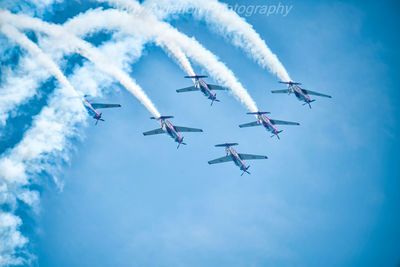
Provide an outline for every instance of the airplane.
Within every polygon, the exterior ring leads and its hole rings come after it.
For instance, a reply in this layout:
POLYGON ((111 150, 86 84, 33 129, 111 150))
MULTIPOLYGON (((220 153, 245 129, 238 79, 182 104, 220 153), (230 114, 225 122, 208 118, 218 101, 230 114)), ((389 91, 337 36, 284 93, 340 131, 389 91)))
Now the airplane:
POLYGON ((226 155, 226 156, 213 160, 207 162, 210 164, 214 164, 227 162, 232 161, 239 167, 242 172, 241 177, 245 173, 249 174, 251 173, 247 170, 251 167, 250 166, 246 166, 245 160, 263 159, 267 159, 269 157, 265 156, 246 154, 237 153, 237 151, 231 146, 235 146, 239 144, 237 143, 227 143, 223 144, 219 144, 214 146, 217 147, 225 147, 226 155))
POLYGON ((214 101, 216 102, 220 102, 216 97, 216 93, 213 92, 213 90, 228 90, 228 88, 223 87, 216 85, 207 84, 202 78, 206 78, 209 76, 199 75, 195 75, 193 76, 186 76, 183 78, 190 78, 195 80, 195 85, 181 89, 176 90, 178 93, 196 91, 201 91, 207 98, 211 100, 211 106, 213 105, 214 101))
POLYGON ((257 117, 257 121, 239 125, 240 128, 258 126, 264 126, 264 128, 268 131, 272 133, 272 137, 276 136, 279 140, 280 139, 279 135, 282 131, 283 130, 278 131, 277 127, 274 125, 300 125, 299 123, 295 122, 282 121, 278 120, 270 119, 266 116, 263 114, 270 114, 270 112, 263 112, 257 111, 259 112, 250 112, 246 114, 252 115, 256 115, 257 117))
POLYGON ((308 104, 311 110, 311 103, 317 100, 311 100, 310 95, 320 96, 323 97, 332 98, 331 96, 308 90, 304 89, 300 87, 301 83, 294 82, 290 81, 288 82, 284 82, 280 81, 279 83, 286 84, 288 87, 288 89, 278 90, 274 90, 270 92, 275 93, 287 93, 289 94, 294 93, 298 100, 305 102, 303 105, 304 105, 308 104))
POLYGON ((100 113, 96 110, 98 109, 105 108, 112 108, 121 107, 121 105, 119 104, 109 104, 97 103, 93 103, 89 102, 86 98, 83 98, 82 101, 84 106, 88 112, 90 116, 92 116, 96 121, 95 125, 99 124, 98 123, 98 121, 104 121, 104 119, 102 119, 102 113, 100 113))
POLYGON ((152 119, 159 121, 161 128, 146 132, 143 133, 144 136, 160 134, 166 133, 167 134, 176 142, 178 143, 178 149, 181 145, 185 145, 187 144, 183 142, 184 137, 183 137, 178 133, 181 132, 203 132, 203 130, 201 129, 192 128, 177 126, 175 126, 166 119, 175 118, 172 116, 161 116, 157 118, 153 117, 149 118, 152 119))

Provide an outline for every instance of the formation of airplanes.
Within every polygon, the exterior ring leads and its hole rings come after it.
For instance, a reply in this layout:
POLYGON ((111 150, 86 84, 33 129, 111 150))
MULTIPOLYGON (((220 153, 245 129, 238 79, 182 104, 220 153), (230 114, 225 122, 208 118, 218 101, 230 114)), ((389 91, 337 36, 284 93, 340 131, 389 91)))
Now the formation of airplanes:
MULTIPOLYGON (((203 132, 202 129, 179 126, 173 125, 168 119, 175 118, 172 116, 162 116, 158 117, 150 117, 154 120, 157 120, 161 127, 150 131, 144 132, 143 135, 148 136, 162 134, 166 134, 172 138, 178 144, 177 149, 182 145, 186 145, 184 138, 180 133, 185 132, 203 132)), ((250 174, 248 170, 250 166, 246 164, 244 160, 267 159, 267 156, 260 155, 246 154, 238 153, 233 147, 239 143, 227 143, 215 145, 217 147, 224 147, 226 155, 208 162, 210 165, 232 161, 242 172, 241 176, 245 173, 250 174)), ((260 126, 264 127, 266 131, 270 132, 272 137, 280 138, 279 134, 283 131, 278 129, 276 125, 301 125, 295 122, 271 119, 266 116, 269 112, 256 111, 258 112, 248 112, 247 115, 254 115, 257 120, 255 121, 239 125, 240 128, 260 126)), ((214 102, 219 102, 214 91, 218 90, 223 91, 230 90, 223 86, 208 84, 202 79, 208 76, 200 75, 193 75, 194 76, 184 76, 193 80, 194 85, 192 86, 176 90, 177 93, 200 91, 207 99, 211 100, 211 107, 214 102)), ((273 93, 281 93, 294 94, 298 100, 304 102, 303 105, 308 105, 311 109, 311 103, 316 101, 309 96, 311 95, 331 98, 331 96, 306 89, 300 87, 301 83, 289 81, 289 82, 280 81, 280 83, 287 85, 287 89, 277 90, 270 91, 273 93)), ((85 96, 82 100, 83 104, 90 116, 96 120, 96 126, 99 121, 105 121, 98 109, 109 108, 116 108, 122 105, 118 104, 92 103, 85 96)))

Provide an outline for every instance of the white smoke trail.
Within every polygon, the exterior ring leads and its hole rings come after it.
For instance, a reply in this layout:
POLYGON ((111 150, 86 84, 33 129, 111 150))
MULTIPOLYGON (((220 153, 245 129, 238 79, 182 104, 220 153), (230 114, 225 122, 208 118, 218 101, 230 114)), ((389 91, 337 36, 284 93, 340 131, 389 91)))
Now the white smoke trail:
MULTIPOLYGON (((76 91, 59 68, 50 57, 46 54, 33 42, 15 28, 7 24, 4 24, 0 26, 0 31, 13 41, 26 50, 32 55, 36 56, 41 64, 50 71, 51 74, 56 77, 63 89, 63 94, 68 100, 78 96, 76 91)), ((15 166, 22 166, 20 163, 26 160, 35 159, 38 155, 38 151, 43 151, 43 149, 33 149, 29 142, 24 148, 30 152, 26 153, 15 158, 19 159, 15 162, 15 166)), ((18 175, 9 175, 11 172, 15 174, 15 167, 10 171, 4 168, 0 174, 0 178, 11 182, 16 181, 26 183, 25 176, 19 174, 21 172, 16 172, 18 175)), ((79 100, 75 99, 72 109, 80 113, 85 112, 79 100)), ((9 164, 2 164, 1 162, 7 161, 7 158, 2 158, 0 164, 0 166, 9 166, 9 164)), ((37 141, 42 136, 38 135, 33 138, 32 142, 37 141)), ((44 144, 48 137, 42 140, 44 144)), ((51 135, 50 126, 48 133, 51 135)), ((79 116, 76 118, 83 118, 83 116, 79 116)), ((49 150, 54 147, 49 146, 49 150)))
MULTIPOLYGON (((8 153, 6 160, 2 159, 2 164, 7 166, 0 166, 0 172, 7 170, 9 173, 4 174, 8 177, 19 177, 24 176, 29 177, 29 181, 33 182, 34 173, 43 170, 47 172, 53 168, 53 163, 61 156, 66 160, 69 144, 65 143, 69 137, 76 135, 77 123, 75 120, 76 116, 70 116, 69 103, 64 102, 69 99, 60 99, 60 93, 57 93, 50 97, 49 104, 41 114, 34 119, 35 124, 44 125, 45 120, 56 120, 58 127, 60 130, 51 134, 48 145, 55 148, 42 153, 36 160, 33 155, 30 160, 24 162, 25 166, 16 163, 17 156, 22 154, 21 150, 25 147, 32 145, 36 148, 32 150, 43 150, 44 146, 38 141, 34 141, 32 137, 41 131, 31 130, 25 134, 24 139, 18 146, 8 153), (54 117, 47 116, 54 113, 54 117), (52 113, 47 111, 52 109, 52 113), (60 140, 59 144, 55 140, 60 140), (66 116, 65 120, 62 119, 66 116)), ((7 265, 29 264, 28 258, 16 257, 16 253, 28 253, 22 249, 29 240, 22 236, 18 229, 22 222, 21 219, 13 214, 16 204, 16 196, 25 202, 29 202, 29 192, 21 191, 22 184, 0 184, 0 205, 6 203, 13 207, 9 213, 0 213, 0 236, 2 241, 0 245, 0 266, 7 265)), ((110 41, 98 48, 102 54, 115 59, 118 66, 124 67, 128 67, 127 63, 141 55, 143 44, 140 40, 136 42, 131 38, 122 38, 118 36, 118 41, 110 41)), ((101 75, 92 63, 88 61, 81 68, 77 68, 72 76, 70 76, 71 83, 82 86, 92 94, 96 95, 99 88, 106 88, 111 86, 112 80, 106 75, 101 75)), ((57 45, 53 41, 47 44, 49 47, 57 45)), ((31 198, 39 196, 33 192, 31 198)), ((31 258, 35 256, 27 254, 26 256, 31 258)))
MULTIPOLYGON (((138 3, 132 2, 133 6, 128 6, 131 10, 138 12, 136 16, 131 15, 126 12, 109 9, 104 11, 100 9, 92 10, 86 12, 75 17, 66 23, 64 27, 70 31, 79 33, 80 36, 85 36, 86 34, 104 29, 118 29, 126 33, 143 36, 147 36, 149 40, 153 40, 158 44, 172 43, 179 47, 187 56, 200 65, 204 67, 213 78, 222 85, 231 89, 233 94, 252 112, 259 111, 255 102, 229 69, 212 53, 206 49, 193 38, 190 38, 176 30, 168 24, 160 21, 149 13, 142 9, 138 3)), ((127 1, 107 1, 120 5, 125 4, 127 1)))
POLYGON ((12 110, 17 106, 26 103, 26 101, 35 95, 37 89, 42 82, 50 77, 48 70, 43 68, 37 63, 36 59, 29 55, 22 57, 17 68, 13 70, 9 69, 2 69, 4 81, 0 86, 0 126, 5 124, 12 110))
POLYGON ((0 204, 9 206, 10 211, 6 212, 0 210, 0 235, 2 238, 2 243, 0 246, 0 266, 15 264, 25 264, 29 263, 30 258, 16 257, 15 254, 22 251, 28 242, 27 238, 23 237, 20 232, 19 228, 22 222, 20 218, 14 214, 17 207, 17 199, 36 209, 39 201, 39 191, 31 190, 26 186, 32 182, 32 178, 29 174, 33 172, 40 172, 44 166, 44 161, 45 157, 63 150, 66 146, 66 138, 73 135, 75 123, 81 122, 85 119, 84 110, 80 102, 73 98, 77 93, 64 75, 50 57, 45 54, 38 46, 17 30, 12 26, 4 24, 0 26, 0 31, 13 41, 26 50, 32 55, 36 56, 40 63, 52 73, 60 83, 61 89, 57 90, 58 94, 50 102, 49 107, 44 108, 34 121, 31 129, 26 132, 22 141, 13 149, 5 154, 0 160, 0 204))
POLYGON ((78 96, 77 92, 75 90, 69 82, 65 76, 51 58, 42 51, 35 43, 28 39, 25 35, 21 33, 15 28, 7 24, 0 25, 0 31, 4 34, 10 39, 18 43, 22 47, 28 51, 33 55, 36 55, 39 62, 49 70, 57 79, 68 91, 71 97, 78 96))
POLYGON ((73 136, 76 136, 77 128, 77 124, 84 121, 87 115, 83 110, 81 103, 77 103, 76 99, 67 100, 71 94, 69 90, 64 86, 55 90, 53 96, 49 98, 48 106, 44 108, 34 119, 31 128, 25 132, 24 136, 21 142, 11 150, 6 152, 0 160, 0 205, 9 207, 7 212, 1 211, 0 220, 5 218, 9 220, 8 224, 4 225, 4 222, 0 222, 0 232, 4 233, 1 237, 4 248, 0 249, 0 257, 5 261, 3 265, 0 259, 0 266, 14 264, 14 261, 21 263, 26 260, 21 257, 15 257, 15 254, 21 250, 23 251, 28 241, 19 231, 21 220, 15 214, 17 207, 18 209, 17 200, 25 203, 36 211, 38 210, 39 198, 39 192, 35 190, 31 190, 29 184, 41 184, 41 181, 37 181, 34 174, 40 173, 45 170, 51 168, 56 168, 51 164, 61 155, 65 158, 70 147, 68 139, 73 136))
MULTIPOLYGON (((44 168, 42 162, 44 155, 49 155, 51 156, 66 149, 64 144, 68 136, 72 136, 74 134, 73 121, 73 117, 70 116, 65 108, 64 102, 60 103, 53 99, 61 99, 59 97, 49 100, 49 106, 43 109, 40 115, 36 118, 35 118, 33 127, 27 132, 22 142, 17 147, 13 149, 13 153, 9 154, 3 162, 3 167, 7 165, 14 167, 8 169, 7 177, 19 177, 18 182, 25 183, 27 176, 26 169, 22 166, 15 164, 15 155, 22 155, 28 159, 25 163, 29 163, 31 170, 44 168), (46 136, 45 133, 38 131, 38 128, 48 128, 48 121, 53 121, 67 114, 65 122, 64 120, 53 130, 59 130, 59 134, 55 135, 52 143, 57 143, 55 150, 46 150, 44 143, 52 136, 46 136), (35 149, 31 151, 26 151, 26 146, 33 143, 35 147, 35 149), (37 136, 38 134, 45 137, 40 140, 33 139, 29 136, 37 136)), ((14 190, 18 194, 18 198, 31 205, 37 201, 39 195, 35 192, 23 191, 18 192, 14 190)), ((13 219, 13 214, 6 214, 0 218, 8 218, 9 221, 14 221, 12 229, 13 228, 17 229, 20 223, 17 217, 13 219)), ((45 29, 41 27, 35 28, 38 25, 34 25, 33 29, 39 29, 53 36, 57 36, 57 34, 51 31, 56 32, 60 30, 59 28, 45 29)), ((26 241, 23 237, 14 239, 19 240, 16 245, 11 246, 15 251, 15 248, 22 247, 26 241)), ((226 72, 226 67, 222 63, 222 69, 214 70, 218 75, 223 74, 229 74, 230 71, 226 72)), ((156 39, 155 40, 165 44, 168 39, 168 36, 161 36, 164 38, 156 39)), ((211 57, 208 62, 218 61, 215 56, 210 53, 211 57)), ((65 45, 70 46, 69 49, 73 49, 76 44, 65 42, 65 45)), ((28 28, 32 27, 31 21, 29 26, 15 23, 23 28, 28 28)), ((85 46, 80 46, 80 52, 85 53, 87 51, 85 46)), ((186 66, 186 70, 190 71, 186 64, 183 60, 179 63, 183 66, 186 66)), ((190 39, 185 36, 190 41, 186 40, 187 44, 192 45, 190 39)), ((186 47, 182 53, 183 53, 191 50, 186 47)), ((201 60, 197 58, 198 62, 206 62, 201 60)), ((13 190, 8 191, 6 187, 5 192, 12 192, 13 190)), ((180 44, 176 46, 180 49, 181 45, 180 44)), ((13 231, 18 235, 19 231, 13 231)), ((0 19, 2 18, 2 14, 0 12, 0 19)), ((210 56, 209 54, 205 53, 206 56, 210 56)), ((178 56, 174 54, 175 57, 179 58, 178 56)), ((202 53, 205 51, 199 51, 202 53)))
MULTIPOLYGON (((4 81, 0 84, 0 126, 5 124, 11 112, 15 110, 18 105, 24 104, 37 93, 36 90, 42 83, 50 77, 50 73, 39 64, 35 58, 28 54, 21 57, 19 64, 15 69, 2 69, 4 81)), ((107 48, 109 52, 113 50, 112 55, 107 58, 113 59, 113 64, 120 68, 126 68, 130 71, 129 67, 131 62, 129 58, 137 58, 141 56, 143 41, 138 38, 133 39, 124 37, 118 37, 118 34, 114 34, 119 40, 124 39, 125 41, 112 42, 116 49, 107 48), (130 43, 135 45, 139 49, 127 49, 130 43)), ((44 50, 53 55, 54 61, 59 61, 64 56, 64 52, 59 52, 58 46, 54 45, 56 41, 44 37, 40 39, 40 45, 45 47, 44 50)), ((86 83, 85 88, 82 88, 87 95, 95 96, 97 83, 86 83)), ((88 70, 88 68, 83 68, 83 70, 87 70, 87 74, 84 79, 88 81, 95 81, 90 77, 97 76, 103 76, 98 71, 88 70)), ((80 81, 75 84, 81 86, 80 81)), ((103 81, 100 85, 104 85, 103 81)))
MULTIPOLYGON (((164 50, 168 52, 166 53, 171 53, 170 57, 175 58, 180 66, 186 73, 186 74, 190 76, 194 76, 196 74, 195 73, 188 59, 181 49, 173 43, 167 43, 169 44, 165 44, 164 50)), ((195 82, 195 80, 192 81, 195 82)))
POLYGON ((189 11, 193 12, 195 18, 204 20, 208 23, 214 26, 214 28, 224 36, 232 36, 231 40, 234 45, 244 50, 261 66, 279 77, 283 81, 291 81, 290 77, 283 65, 258 34, 249 23, 235 12, 229 9, 227 4, 218 2, 217 0, 146 0, 144 5, 151 10, 161 18, 165 18, 174 14, 181 14, 189 11))
POLYGON ((4 10, 0 10, 0 18, 19 28, 26 29, 32 29, 36 31, 41 31, 58 39, 66 50, 77 52, 94 63, 99 68, 113 77, 118 81, 144 105, 153 116, 158 117, 161 115, 143 90, 135 82, 128 74, 118 68, 105 58, 90 44, 65 31, 62 26, 44 22, 38 19, 29 17, 24 15, 16 15, 4 10))
MULTIPOLYGON (((194 76, 195 73, 188 59, 181 49, 175 43, 170 41, 171 42, 166 42, 159 44, 167 53, 170 57, 176 60, 183 71, 185 71, 188 76, 194 76)), ((145 10, 135 3, 129 0, 125 1, 114 1, 102 0, 98 0, 98 2, 108 2, 114 5, 118 8, 127 9, 128 13, 133 14, 131 15, 137 16, 141 11, 142 13, 140 16, 148 16, 152 14, 143 14, 145 10)), ((192 78, 193 82, 196 81, 192 78)))

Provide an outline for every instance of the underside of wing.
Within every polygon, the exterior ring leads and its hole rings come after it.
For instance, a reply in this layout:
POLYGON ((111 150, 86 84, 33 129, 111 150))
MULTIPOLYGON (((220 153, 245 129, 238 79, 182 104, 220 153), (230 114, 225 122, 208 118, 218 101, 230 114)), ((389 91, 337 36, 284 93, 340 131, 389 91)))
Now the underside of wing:
POLYGON ((191 87, 188 87, 176 90, 178 93, 187 92, 195 91, 199 91, 199 90, 198 88, 194 86, 189 86, 191 87))
POLYGON ((275 125, 300 125, 299 123, 295 122, 284 121, 278 120, 270 119, 270 122, 275 125))
POLYGON ((119 104, 109 104, 97 103, 93 103, 91 104, 93 108, 97 109, 108 108, 114 108, 121 107, 121 105, 119 104))
POLYGON ((178 132, 203 132, 203 130, 201 129, 194 128, 184 127, 178 126, 174 126, 175 130, 178 132))
POLYGON ((232 161, 232 160, 231 156, 226 156, 213 160, 207 162, 210 164, 214 164, 227 162, 232 161))
POLYGON ((247 160, 262 159, 266 159, 269 157, 260 155, 243 154, 239 154, 239 157, 243 160, 247 160))
POLYGON ((161 128, 153 130, 146 132, 144 132, 143 135, 148 136, 148 135, 152 135, 163 134, 164 132, 165 131, 161 128))
POLYGON ((257 121, 253 121, 255 122, 252 122, 244 124, 239 125, 240 128, 249 127, 259 126, 262 125, 257 122, 257 121))
POLYGON ((332 98, 331 96, 324 94, 308 90, 304 89, 302 89, 303 92, 310 95, 320 96, 323 97, 332 98))
POLYGON ((229 90, 228 88, 217 85, 208 84, 209 89, 214 90, 229 90))
POLYGON ((270 92, 275 93, 287 93, 285 94, 289 93, 289 90, 288 89, 284 89, 282 90, 273 90, 270 92))

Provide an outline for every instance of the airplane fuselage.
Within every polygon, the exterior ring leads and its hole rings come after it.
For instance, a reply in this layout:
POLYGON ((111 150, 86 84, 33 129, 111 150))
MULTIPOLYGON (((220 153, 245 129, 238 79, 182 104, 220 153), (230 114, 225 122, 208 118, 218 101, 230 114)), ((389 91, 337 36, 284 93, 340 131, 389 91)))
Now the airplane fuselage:
POLYGON ((275 135, 278 135, 278 131, 275 125, 273 125, 268 117, 262 114, 263 115, 257 115, 258 123, 263 125, 265 129, 275 135))
POLYGON ((247 167, 245 162, 241 159, 239 155, 235 149, 231 147, 227 147, 226 150, 226 154, 230 156, 235 164, 237 166, 241 169, 239 170, 245 171, 243 172, 247 171, 248 167, 247 167))
POLYGON ((82 101, 84 106, 88 112, 90 116, 97 120, 101 118, 101 116, 99 112, 94 108, 93 108, 92 104, 87 100, 85 99, 82 101))
POLYGON ((167 120, 163 119, 164 120, 160 120, 161 127, 175 142, 179 143, 179 144, 183 142, 183 138, 181 136, 175 129, 173 125, 167 120))
POLYGON ((289 92, 293 92, 298 100, 299 100, 306 103, 310 103, 312 102, 309 95, 303 92, 302 88, 295 84, 289 84, 288 86, 289 92))
POLYGON ((201 79, 197 79, 195 83, 195 87, 196 87, 209 99, 213 101, 217 100, 216 99, 216 94, 209 88, 208 84, 201 79))

